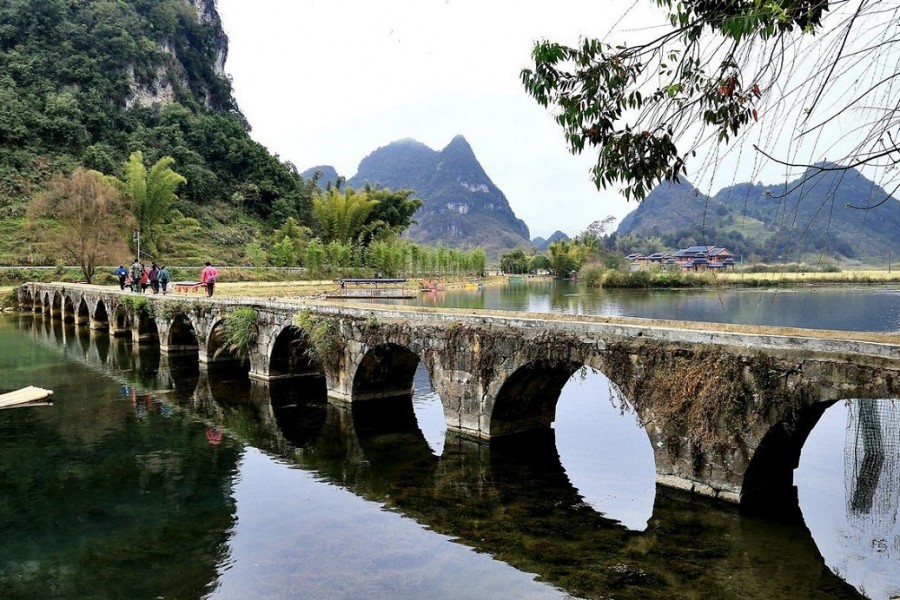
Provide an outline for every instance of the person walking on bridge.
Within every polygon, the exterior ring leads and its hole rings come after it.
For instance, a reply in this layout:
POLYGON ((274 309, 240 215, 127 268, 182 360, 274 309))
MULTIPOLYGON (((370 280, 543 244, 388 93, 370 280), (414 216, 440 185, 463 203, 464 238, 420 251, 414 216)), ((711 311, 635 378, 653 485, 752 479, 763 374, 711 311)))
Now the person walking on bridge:
POLYGON ((144 268, 137 257, 130 269, 131 275, 132 292, 137 292, 141 291, 141 281, 143 274, 144 268))
POLYGON ((215 283, 216 283, 218 274, 217 270, 213 267, 209 261, 207 261, 201 275, 201 281, 206 287, 209 298, 213 295, 215 283))
POLYGON ((170 273, 165 264, 159 270, 158 278, 159 284, 162 290, 163 295, 166 295, 167 291, 167 287, 171 279, 170 273))
POLYGON ((154 261, 148 274, 148 277, 150 285, 154 294, 158 294, 159 290, 159 269, 157 264, 154 261))
POLYGON ((124 290, 125 284, 128 277, 128 271, 123 265, 119 265, 119 266, 115 273, 118 279, 120 286, 120 290, 124 290))

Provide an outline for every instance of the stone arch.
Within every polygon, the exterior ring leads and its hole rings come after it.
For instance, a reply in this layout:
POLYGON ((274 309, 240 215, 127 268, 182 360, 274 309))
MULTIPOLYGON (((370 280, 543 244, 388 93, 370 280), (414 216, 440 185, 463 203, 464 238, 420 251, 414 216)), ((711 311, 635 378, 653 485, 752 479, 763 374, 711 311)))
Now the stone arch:
POLYGON ((749 464, 744 472, 740 502, 743 507, 754 510, 778 511, 783 507, 796 507, 796 490, 793 485, 793 472, 799 465, 802 448, 813 429, 827 409, 836 403, 836 399, 811 404, 801 408, 768 428, 761 437, 758 445, 749 460, 749 464))
POLYGON ((168 336, 166 343, 169 352, 186 353, 198 353, 200 345, 199 339, 193 324, 187 315, 183 313, 179 313, 174 316, 169 327, 168 336))
POLYGON ((540 359, 526 363, 510 375, 503 383, 493 402, 493 407, 490 413, 490 437, 507 435, 540 428, 549 428, 555 419, 556 406, 565 383, 583 366, 577 362, 540 359))
POLYGON ((126 306, 120 303, 115 307, 115 326, 113 331, 113 335, 118 336, 130 335, 132 327, 132 318, 127 309, 126 306))
POLYGON ((65 294, 62 298, 62 319, 66 322, 75 322, 76 312, 75 305, 70 294, 65 294))
POLYGON ((293 325, 288 325, 279 332, 273 344, 268 358, 269 362, 268 375, 272 379, 310 375, 324 375, 323 369, 312 360, 309 355, 310 345, 308 339, 303 330, 293 325))
POLYGON ((19 299, 21 307, 26 309, 30 311, 34 311, 35 307, 35 300, 33 294, 29 288, 22 287, 19 295, 19 299))
POLYGON ((371 347, 362 358, 355 370, 352 386, 352 401, 403 396, 411 396, 413 388, 413 379, 420 359, 417 354, 405 347, 390 342, 371 347))
POLYGON ((133 339, 138 342, 158 340, 159 337, 158 330, 155 320, 151 317, 148 311, 143 309, 135 311, 133 318, 133 339))
POLYGON ((109 328, 109 315, 105 304, 102 299, 99 298, 94 309, 90 325, 91 329, 100 330, 109 328))
POLYGON ((50 308, 50 312, 51 318, 61 319, 63 315, 63 296, 60 291, 56 291, 52 297, 50 308))
POLYGON ((91 321, 90 312, 86 298, 82 296, 79 302, 75 316, 76 325, 85 326, 89 325, 91 321))
POLYGON ((48 291, 42 295, 41 304, 41 312, 48 315, 51 313, 52 299, 52 294, 48 291))
POLYGON ((228 349, 224 337, 224 331, 225 319, 221 318, 214 323, 210 328, 206 343, 206 362, 243 362, 237 354, 228 349))

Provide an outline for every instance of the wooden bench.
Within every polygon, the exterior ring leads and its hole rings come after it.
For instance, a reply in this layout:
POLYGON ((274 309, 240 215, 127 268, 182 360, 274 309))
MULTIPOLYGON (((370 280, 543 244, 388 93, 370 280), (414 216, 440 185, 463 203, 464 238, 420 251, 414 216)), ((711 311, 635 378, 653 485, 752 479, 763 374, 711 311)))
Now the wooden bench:
POLYGON ((172 291, 175 293, 202 293, 206 291, 205 286, 202 282, 188 281, 181 281, 179 282, 172 282, 172 291))

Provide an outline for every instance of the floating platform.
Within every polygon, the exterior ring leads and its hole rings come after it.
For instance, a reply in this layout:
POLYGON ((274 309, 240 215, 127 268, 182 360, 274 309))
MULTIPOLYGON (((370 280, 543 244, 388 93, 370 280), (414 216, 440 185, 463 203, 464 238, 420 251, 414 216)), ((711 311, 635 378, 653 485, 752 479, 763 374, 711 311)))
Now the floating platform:
POLYGON ((381 285, 394 285, 406 283, 407 279, 399 279, 373 278, 369 279, 345 279, 335 280, 340 284, 341 288, 339 292, 324 295, 326 299, 410 299, 416 297, 407 292, 405 288, 377 287, 381 285))
POLYGON ((325 299, 391 299, 411 299, 417 297, 407 293, 391 294, 351 293, 345 294, 326 294, 325 299))
POLYGON ((31 386, 0 395, 0 409, 24 406, 38 406, 51 405, 52 402, 46 400, 53 395, 53 391, 31 386))

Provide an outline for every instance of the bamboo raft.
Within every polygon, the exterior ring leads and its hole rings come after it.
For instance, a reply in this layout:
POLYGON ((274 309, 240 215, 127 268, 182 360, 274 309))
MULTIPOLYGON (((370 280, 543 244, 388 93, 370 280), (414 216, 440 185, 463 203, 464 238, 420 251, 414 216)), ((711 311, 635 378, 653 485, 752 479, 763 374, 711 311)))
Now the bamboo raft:
POLYGON ((7 393, 0 394, 0 409, 13 408, 27 406, 43 406, 52 405, 52 401, 46 400, 53 395, 53 391, 33 386, 28 387, 7 393))

